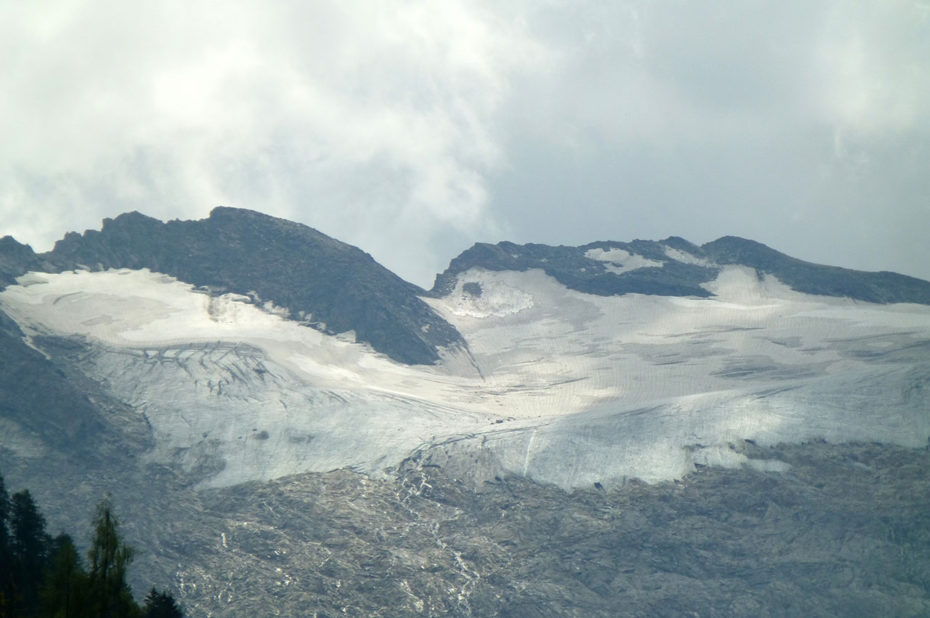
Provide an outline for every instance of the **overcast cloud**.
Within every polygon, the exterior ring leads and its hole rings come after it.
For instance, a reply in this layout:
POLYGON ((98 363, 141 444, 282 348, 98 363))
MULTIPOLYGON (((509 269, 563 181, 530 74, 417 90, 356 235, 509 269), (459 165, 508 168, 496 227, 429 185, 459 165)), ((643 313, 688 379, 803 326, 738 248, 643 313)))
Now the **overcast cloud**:
POLYGON ((685 237, 699 244, 726 234, 748 236, 803 259, 869 270, 895 270, 930 280, 930 1, 728 1, 368 2, 19 2, 0 0, 0 231, 45 251, 66 231, 99 228, 101 218, 134 209, 163 219, 204 217, 216 205, 240 206, 294 219, 362 248, 400 275, 427 287, 449 259, 478 240, 579 244, 600 239, 685 237))

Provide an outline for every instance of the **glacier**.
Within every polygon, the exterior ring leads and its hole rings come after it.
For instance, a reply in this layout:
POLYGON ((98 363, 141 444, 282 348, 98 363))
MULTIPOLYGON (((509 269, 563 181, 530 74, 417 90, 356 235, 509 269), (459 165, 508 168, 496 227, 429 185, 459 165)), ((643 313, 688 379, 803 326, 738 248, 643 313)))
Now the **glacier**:
MULTIPOLYGON (((765 445, 823 440, 830 442, 884 442, 913 447, 926 445, 930 432, 930 307, 916 304, 878 304, 796 292, 773 277, 742 266, 725 266, 707 287, 709 298, 643 295, 599 296, 571 290, 540 270, 490 271, 475 267, 459 274, 449 295, 423 299, 461 333, 467 345, 448 347, 436 365, 402 365, 348 335, 332 336, 286 318, 286 312, 237 294, 214 295, 155 271, 124 269, 25 274, 0 293, 0 306, 30 337, 49 336, 79 340, 88 350, 83 370, 117 399, 131 406, 150 425, 154 443, 145 456, 151 462, 179 467, 207 488, 349 467, 373 475, 391 471, 414 454, 455 470, 475 483, 506 472, 568 488, 635 478, 650 482, 676 479, 703 465, 786 470, 784 462, 746 458, 735 445, 746 440, 765 445)), ((650 260, 616 250, 595 255, 618 269, 647 268, 650 260)))

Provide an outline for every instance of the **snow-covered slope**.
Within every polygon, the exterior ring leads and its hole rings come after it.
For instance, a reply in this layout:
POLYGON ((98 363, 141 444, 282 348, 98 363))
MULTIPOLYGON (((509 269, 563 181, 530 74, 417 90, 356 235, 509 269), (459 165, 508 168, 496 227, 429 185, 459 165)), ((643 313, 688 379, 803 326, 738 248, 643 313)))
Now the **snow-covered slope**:
POLYGON ((304 471, 319 471, 351 466, 373 471, 402 461, 411 448, 434 437, 487 424, 482 416, 441 404, 449 380, 433 385, 432 370, 417 372, 344 337, 333 337, 281 317, 270 304, 260 307, 237 295, 214 297, 167 276, 143 270, 112 270, 103 272, 30 273, 3 292, 0 305, 28 334, 81 337, 92 347, 82 366, 92 378, 103 383, 117 398, 133 406, 151 425, 156 442, 151 461, 179 464, 189 472, 202 473, 212 484, 225 485, 256 479, 267 479, 304 471))
POLYGON ((460 275, 454 293, 432 304, 463 333, 489 388, 512 416, 525 420, 470 440, 454 442, 449 449, 485 447, 503 459, 503 467, 568 486, 630 475, 651 481, 680 477, 698 464, 740 465, 745 461, 729 445, 745 439, 767 444, 825 439, 829 441, 881 441, 913 446, 925 445, 930 432, 930 307, 912 304, 880 305, 794 292, 770 276, 759 277, 753 269, 731 265, 707 286, 716 296, 701 298, 630 295, 605 298, 568 290, 537 270, 524 273, 471 270, 460 275))
MULTIPOLYGON (((0 306, 27 334, 82 338, 90 347, 82 370, 149 421, 155 441, 149 460, 177 466, 215 486, 349 466, 372 472, 391 468, 415 451, 441 462, 482 461, 462 474, 516 473, 568 487, 632 476, 651 481, 677 478, 701 464, 734 466, 747 462, 728 445, 735 442, 881 441, 910 446, 926 445, 930 429, 930 306, 907 304, 881 305, 795 292, 773 277, 742 266, 726 266, 704 288, 713 296, 595 295, 570 289, 540 270, 467 270, 449 279, 450 293, 427 302, 463 335, 469 350, 450 349, 436 366, 400 364, 345 335, 334 337, 283 318, 272 305, 258 306, 237 295, 211 296, 173 278, 143 270, 25 274, 0 294, 0 306)), ((655 266, 656 261, 621 250, 591 250, 595 259, 625 273, 655 266)), ((754 460, 753 465, 780 469, 782 462, 754 460)))

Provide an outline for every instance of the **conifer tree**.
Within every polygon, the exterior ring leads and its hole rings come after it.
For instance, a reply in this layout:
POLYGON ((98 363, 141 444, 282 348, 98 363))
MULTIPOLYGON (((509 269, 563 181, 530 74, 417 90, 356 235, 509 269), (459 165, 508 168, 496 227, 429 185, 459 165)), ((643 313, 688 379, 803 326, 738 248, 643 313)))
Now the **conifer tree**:
POLYGON ((11 504, 2 475, 0 475, 0 618, 6 618, 12 615, 12 605, 14 594, 13 565, 9 536, 9 520, 11 504))
POLYGON ((12 557, 13 561, 13 578, 17 596, 13 600, 13 606, 19 608, 18 613, 26 615, 33 613, 38 604, 38 593, 47 557, 50 540, 45 531, 45 519, 39 512, 29 491, 23 489, 12 496, 10 524, 12 557))
POLYGON ((11 506, 9 494, 7 493, 2 475, 0 475, 0 552, 7 551, 9 542, 9 519, 11 506))
POLYGON ((145 599, 145 603, 143 609, 143 618, 183 618, 183 612, 171 594, 166 592, 161 592, 153 587, 145 599))
POLYGON ((123 543, 118 530, 119 523, 113 512, 109 500, 105 499, 98 507, 94 522, 95 534, 89 554, 90 567, 89 578, 89 591, 96 610, 96 616, 103 618, 131 618, 139 615, 139 609, 132 598, 130 589, 126 581, 126 571, 133 558, 133 549, 123 543))
POLYGON ((56 618, 80 618, 91 615, 87 612, 89 600, 88 589, 88 578, 82 567, 79 555, 70 536, 62 533, 53 542, 53 547, 50 557, 50 567, 46 573, 42 594, 42 604, 44 615, 56 618))

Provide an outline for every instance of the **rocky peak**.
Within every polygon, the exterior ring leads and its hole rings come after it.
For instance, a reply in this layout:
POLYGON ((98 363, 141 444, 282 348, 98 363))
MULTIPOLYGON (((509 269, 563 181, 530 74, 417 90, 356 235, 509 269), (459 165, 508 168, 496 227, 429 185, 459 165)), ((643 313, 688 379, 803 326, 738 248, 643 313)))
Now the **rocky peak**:
POLYGON ((0 290, 5 285, 13 282, 16 277, 30 270, 37 269, 40 260, 29 245, 23 245, 10 236, 5 236, 0 239, 0 290))
POLYGON ((46 257, 59 271, 84 266, 94 269, 115 268, 147 268, 217 292, 246 294, 287 309, 291 316, 333 334, 354 330, 358 340, 402 363, 416 364, 436 362, 439 347, 461 344, 460 334, 417 296, 425 292, 390 272, 362 250, 329 237, 304 225, 243 209, 219 207, 206 220, 162 222, 133 211, 105 221, 101 230, 67 234, 46 257))
POLYGON ((659 242, 660 244, 673 249, 687 253, 695 257, 704 257, 704 253, 701 247, 698 246, 683 238, 676 236, 671 236, 659 242))
POLYGON ((930 282, 891 272, 867 272, 811 263, 788 256, 758 242, 732 236, 726 236, 701 246, 706 256, 719 265, 736 264, 754 268, 759 273, 773 275, 796 291, 812 294, 843 297, 878 303, 893 303, 902 302, 930 304, 930 282))
MULTIPOLYGON (((630 293, 705 297, 711 294, 700 285, 716 277, 717 269, 678 261, 668 257, 662 242, 635 240, 631 242, 600 241, 577 247, 534 244, 518 245, 507 241, 494 245, 478 243, 454 259, 447 270, 438 275, 432 291, 434 295, 442 296, 454 289, 457 275, 471 268, 481 268, 494 271, 540 269, 571 289, 603 296, 620 295, 630 293)), ((687 243, 689 251, 697 248, 687 243)))

